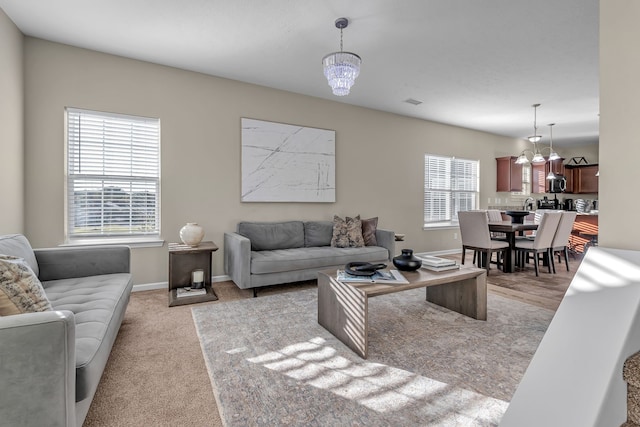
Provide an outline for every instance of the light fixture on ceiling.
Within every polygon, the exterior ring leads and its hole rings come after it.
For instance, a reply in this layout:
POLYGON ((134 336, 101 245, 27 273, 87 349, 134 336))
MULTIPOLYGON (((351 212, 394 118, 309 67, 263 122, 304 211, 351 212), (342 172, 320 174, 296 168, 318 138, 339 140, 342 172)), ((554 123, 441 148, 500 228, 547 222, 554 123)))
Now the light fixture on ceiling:
POLYGON ((534 131, 533 135, 526 138, 534 145, 534 151, 524 150, 516 160, 516 164, 537 163, 542 163, 546 161, 539 151, 537 146, 537 142, 541 140, 541 136, 537 134, 537 108, 541 104, 533 104, 534 110, 534 131), (533 156, 531 160, 526 156, 527 152, 530 152, 533 156))
POLYGON ((322 58, 324 74, 328 81, 329 86, 331 87, 334 95, 339 96, 344 96, 349 94, 350 90, 359 74, 360 71, 361 59, 357 54, 343 51, 343 29, 347 27, 349 22, 347 18, 342 17, 335 20, 335 25, 340 31, 340 51, 331 53, 322 58))
MULTIPOLYGON (((556 123, 552 123, 547 126, 549 126, 550 134, 550 153, 548 159, 550 161, 552 161, 560 159, 560 156, 555 152, 553 148, 552 129, 555 124, 556 123)), ((556 178, 556 176, 554 172, 552 167, 548 168, 550 169, 549 173, 546 178, 548 180, 552 180, 556 178)))
MULTIPOLYGON (((550 151, 549 160, 556 160, 561 157, 553 150, 552 141, 552 135, 550 138, 550 147, 539 148, 538 142, 543 138, 537 133, 537 108, 541 104, 533 104, 534 110, 534 134, 526 138, 533 144, 533 151, 524 149, 517 159, 515 164, 523 164, 532 163, 537 164, 544 163, 548 160, 542 155, 541 151, 548 148, 550 151), (531 160, 529 160, 528 154, 529 152, 532 156, 531 160)), ((555 175, 552 176, 552 171, 547 177, 547 179, 553 179, 555 175)), ((550 133, 551 135, 551 130, 555 123, 549 124, 550 128, 550 133)))
POLYGON ((556 123, 551 123, 547 126, 549 126, 550 134, 550 145, 549 150, 550 148, 550 153, 548 159, 552 161, 557 160, 561 158, 554 150, 553 148, 552 129, 555 124, 556 123))
POLYGON ((534 110, 534 133, 533 135, 528 137, 527 139, 534 144, 540 141, 542 137, 541 136, 537 134, 537 107, 541 106, 539 105, 541 104, 533 104, 534 110))

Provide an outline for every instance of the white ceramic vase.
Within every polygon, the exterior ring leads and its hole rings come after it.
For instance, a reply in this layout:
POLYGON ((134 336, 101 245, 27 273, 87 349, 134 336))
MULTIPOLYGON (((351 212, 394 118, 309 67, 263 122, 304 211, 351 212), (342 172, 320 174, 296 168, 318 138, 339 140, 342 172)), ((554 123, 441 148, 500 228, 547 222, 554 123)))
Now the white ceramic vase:
POLYGON ((181 228, 179 234, 181 239, 184 244, 195 247, 201 242, 204 236, 204 230, 201 226, 196 223, 188 223, 181 228))

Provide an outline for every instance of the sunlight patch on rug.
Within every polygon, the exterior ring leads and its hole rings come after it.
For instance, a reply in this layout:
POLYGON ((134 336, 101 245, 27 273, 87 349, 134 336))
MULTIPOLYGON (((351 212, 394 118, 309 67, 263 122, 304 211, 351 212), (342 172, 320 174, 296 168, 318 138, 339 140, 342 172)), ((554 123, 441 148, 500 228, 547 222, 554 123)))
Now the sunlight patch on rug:
POLYGON ((452 411, 458 413, 466 413, 476 419, 481 416, 487 405, 501 407, 506 410, 507 403, 465 390, 450 388, 447 384, 402 370, 377 363, 363 362, 355 363, 339 355, 337 350, 326 345, 326 340, 319 336, 308 341, 290 345, 278 350, 247 359, 250 363, 255 363, 317 388, 327 390, 339 396, 356 402, 375 411, 382 413, 401 410, 407 406, 431 402, 437 399, 452 411))

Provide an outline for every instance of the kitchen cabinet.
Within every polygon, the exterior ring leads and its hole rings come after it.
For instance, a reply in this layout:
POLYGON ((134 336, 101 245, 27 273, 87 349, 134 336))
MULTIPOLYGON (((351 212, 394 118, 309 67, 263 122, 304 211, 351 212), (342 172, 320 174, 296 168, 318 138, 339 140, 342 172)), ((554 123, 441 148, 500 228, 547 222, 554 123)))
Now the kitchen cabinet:
POLYGON ((567 180, 567 188, 565 192, 577 194, 584 193, 598 193, 598 176, 595 176, 599 169, 598 164, 590 164, 592 165, 565 166, 565 173, 567 180))
POLYGON ((531 193, 537 194, 546 193, 548 189, 548 184, 546 178, 547 174, 546 169, 546 161, 545 163, 535 164, 531 163, 531 171, 532 175, 531 180, 531 193))
POLYGON ((531 164, 532 177, 531 181, 532 185, 532 193, 540 194, 549 192, 549 182, 546 178, 551 171, 556 175, 565 175, 565 168, 563 163, 564 159, 551 160, 553 161, 548 160, 544 163, 536 164, 531 164))
POLYGON ((496 192, 517 192, 522 191, 522 164, 516 164, 517 157, 513 156, 507 156, 505 157, 496 158, 497 166, 497 177, 496 181, 497 183, 496 192))

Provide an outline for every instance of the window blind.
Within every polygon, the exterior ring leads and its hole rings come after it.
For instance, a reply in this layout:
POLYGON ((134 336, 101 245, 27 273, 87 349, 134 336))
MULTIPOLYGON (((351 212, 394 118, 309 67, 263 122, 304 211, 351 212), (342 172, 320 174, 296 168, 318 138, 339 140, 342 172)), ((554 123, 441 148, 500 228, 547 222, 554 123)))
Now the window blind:
POLYGON ((66 108, 67 160, 67 239, 89 237, 159 236, 160 136, 160 123, 158 119, 66 108))
POLYGON ((429 227, 457 225, 457 212, 461 210, 472 210, 477 209, 479 189, 479 161, 425 154, 424 199, 424 226, 429 227))

